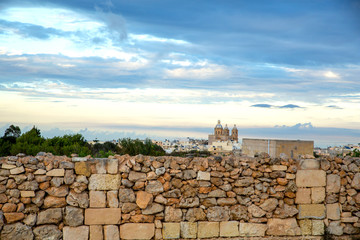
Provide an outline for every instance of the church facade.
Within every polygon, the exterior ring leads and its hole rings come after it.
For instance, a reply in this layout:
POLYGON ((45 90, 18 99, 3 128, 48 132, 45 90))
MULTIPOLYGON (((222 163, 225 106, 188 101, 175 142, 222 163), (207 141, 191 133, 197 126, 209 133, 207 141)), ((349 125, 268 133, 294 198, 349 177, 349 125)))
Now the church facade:
POLYGON ((238 131, 235 124, 231 131, 231 136, 229 129, 226 124, 224 128, 222 126, 220 120, 218 120, 218 124, 215 126, 214 130, 214 134, 210 135, 208 135, 208 145, 210 145, 214 142, 221 141, 231 141, 238 142, 238 131))

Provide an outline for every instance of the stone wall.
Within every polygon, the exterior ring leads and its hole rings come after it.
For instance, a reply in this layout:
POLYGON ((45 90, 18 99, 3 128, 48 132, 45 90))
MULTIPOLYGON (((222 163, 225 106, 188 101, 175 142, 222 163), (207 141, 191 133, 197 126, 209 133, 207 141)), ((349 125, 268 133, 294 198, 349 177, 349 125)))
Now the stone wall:
POLYGON ((277 239, 282 238, 317 239, 326 234, 354 239, 360 231, 360 185, 360 158, 293 159, 271 159, 264 153, 259 158, 231 157, 187 158, 171 157, 127 156, 114 156, 108 159, 68 158, 41 153, 34 157, 22 155, 0 158, 0 239, 62 239, 66 240, 99 239, 135 239, 222 238, 253 237, 277 239))

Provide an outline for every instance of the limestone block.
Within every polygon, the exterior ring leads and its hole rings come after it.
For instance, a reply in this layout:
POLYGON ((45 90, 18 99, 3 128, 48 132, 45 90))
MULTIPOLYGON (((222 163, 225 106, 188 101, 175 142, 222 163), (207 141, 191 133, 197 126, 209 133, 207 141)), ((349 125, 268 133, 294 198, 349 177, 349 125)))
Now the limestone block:
POLYGON ((145 209, 153 200, 153 195, 144 191, 138 191, 136 195, 136 203, 141 209, 145 209))
POLYGON ((42 169, 39 169, 35 171, 34 174, 35 175, 42 175, 46 174, 46 170, 42 169))
POLYGON ((358 220, 359 218, 355 216, 351 217, 343 217, 341 218, 341 222, 352 223, 358 222, 358 220))
POLYGON ((214 238, 219 236, 219 222, 198 222, 198 238, 214 238))
POLYGON ((325 217, 325 205, 323 204, 302 204, 297 206, 299 211, 298 215, 298 219, 324 219, 325 217))
POLYGON ((311 235, 312 233, 312 220, 308 219, 304 219, 306 220, 301 220, 300 219, 299 224, 301 231, 301 235, 311 235))
POLYGON ((339 203, 336 203, 332 204, 326 204, 327 218, 333 220, 340 220, 340 217, 341 211, 339 203))
POLYGON ((271 165, 270 167, 272 171, 286 171, 287 170, 287 166, 283 165, 271 165))
POLYGON ((90 240, 101 240, 105 239, 103 237, 103 229, 102 225, 90 225, 90 240))
POLYGON ((113 208, 117 208, 119 205, 119 201, 117 195, 118 197, 118 191, 107 191, 107 198, 106 196, 107 202, 107 207, 113 208))
POLYGON ((315 169, 319 169, 320 167, 320 161, 316 159, 303 159, 305 160, 300 160, 300 169, 304 170, 315 169))
POLYGON ((155 232, 155 227, 153 223, 127 223, 120 226, 120 238, 123 239, 150 239, 154 236, 155 232))
POLYGON ((88 240, 89 232, 89 226, 80 226, 78 227, 64 227, 63 230, 63 240, 88 240))
POLYGON ((180 225, 181 238, 187 238, 185 239, 196 238, 197 236, 197 223, 195 222, 181 222, 180 225))
POLYGON ((296 183, 297 187, 321 187, 326 186, 326 172, 322 170, 298 170, 296 174, 296 183))
POLYGON ((312 220, 312 235, 316 236, 320 236, 324 235, 324 221, 322 220, 312 220))
POLYGON ((267 235, 282 236, 288 236, 301 235, 301 230, 297 223, 297 222, 295 218, 281 219, 272 218, 274 219, 269 219, 267 224, 268 228, 266 232, 267 235))
POLYGON ((335 235, 339 236, 343 234, 343 226, 340 225, 340 221, 333 221, 328 225, 327 230, 331 235, 335 235))
POLYGON ((339 193, 340 191, 340 182, 341 180, 339 175, 335 174, 331 174, 327 175, 327 180, 326 191, 328 194, 331 193, 339 193))
POLYGON ((20 191, 21 197, 25 198, 30 197, 35 197, 35 192, 33 191, 20 191))
POLYGON ((252 223, 240 223, 239 228, 239 232, 240 236, 247 236, 245 237, 254 236, 265 236, 265 232, 267 229, 268 228, 266 224, 252 223))
POLYGON ((48 176, 55 177, 63 177, 65 174, 65 170, 63 169, 53 169, 49 171, 45 174, 48 176))
POLYGON ((359 190, 360 190, 360 173, 356 173, 352 181, 351 186, 356 189, 359 190))
POLYGON ((163 239, 162 233, 162 229, 155 229, 155 237, 154 235, 155 240, 159 240, 163 239))
POLYGON ((119 227, 116 225, 105 225, 104 228, 104 240, 119 240, 120 237, 119 232, 119 227))
POLYGON ((90 204, 90 208, 105 208, 106 206, 106 196, 104 191, 89 191, 90 204))
POLYGON ((108 225, 116 224, 120 224, 121 216, 121 209, 119 208, 88 208, 90 209, 85 209, 85 224, 88 225, 101 225, 110 224, 108 225))
POLYGON ((225 222, 220 222, 220 237, 234 237, 239 236, 239 222, 237 221, 227 221, 225 222))
POLYGON ((25 218, 25 217, 24 213, 5 213, 3 214, 6 220, 6 221, 8 224, 16 222, 21 220, 25 218))
POLYGON ((162 227, 163 237, 165 239, 176 239, 180 238, 180 223, 170 223, 167 222, 163 223, 163 229, 162 227))
POLYGON ((300 204, 310 204, 311 202, 311 189, 309 188, 298 188, 296 194, 295 203, 300 204))
POLYGON ((120 186, 120 175, 102 174, 94 174, 90 176, 89 181, 89 190, 118 190, 120 186))
POLYGON ((198 171, 197 176, 197 180, 210 181, 210 172, 208 172, 198 171))
POLYGON ((117 174, 118 172, 119 165, 118 164, 118 159, 109 159, 107 163, 107 173, 110 174, 117 174))
POLYGON ((88 158, 86 157, 73 157, 72 160, 74 162, 83 162, 88 160, 88 158))
POLYGON ((106 161, 104 159, 101 159, 97 160, 97 161, 95 165, 96 173, 101 174, 106 174, 106 161))
POLYGON ((311 197, 312 203, 320 203, 324 202, 325 198, 325 188, 323 187, 314 187, 316 188, 311 188, 311 197))
POLYGON ((19 167, 18 167, 11 169, 10 170, 10 174, 15 175, 25 172, 25 170, 23 166, 19 167))
POLYGON ((87 177, 89 177, 91 174, 90 166, 88 162, 84 161, 79 161, 81 162, 76 162, 75 165, 75 173, 78 175, 83 175, 87 177))
POLYGON ((16 165, 9 164, 3 163, 2 166, 3 169, 12 169, 16 168, 16 165))

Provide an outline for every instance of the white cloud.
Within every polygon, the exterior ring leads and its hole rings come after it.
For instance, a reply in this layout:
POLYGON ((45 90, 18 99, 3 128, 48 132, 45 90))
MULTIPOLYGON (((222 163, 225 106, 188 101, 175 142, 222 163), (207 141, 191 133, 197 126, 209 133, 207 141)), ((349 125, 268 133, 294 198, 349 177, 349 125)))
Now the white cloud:
POLYGON ((335 73, 331 71, 327 71, 322 75, 328 78, 339 78, 340 77, 339 74, 335 73))
POLYGON ((165 70, 165 73, 166 77, 170 78, 189 79, 199 79, 206 80, 204 79, 222 78, 226 78, 230 77, 232 73, 231 72, 227 67, 221 65, 213 64, 207 64, 206 67, 194 68, 181 68, 169 69, 165 70))
POLYGON ((184 40, 174 39, 169 38, 165 38, 157 37, 152 35, 146 34, 129 34, 129 40, 132 44, 135 41, 155 42, 165 43, 169 43, 173 44, 182 45, 190 44, 190 43, 184 40))

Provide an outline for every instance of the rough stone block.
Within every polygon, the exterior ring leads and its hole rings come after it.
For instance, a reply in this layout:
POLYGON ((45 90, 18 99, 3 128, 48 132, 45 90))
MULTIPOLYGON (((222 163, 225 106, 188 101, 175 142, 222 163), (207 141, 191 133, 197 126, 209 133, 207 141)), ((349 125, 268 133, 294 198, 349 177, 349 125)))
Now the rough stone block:
POLYGON ((298 205, 298 209, 299 211, 298 215, 298 219, 324 219, 325 217, 325 205, 323 204, 301 204, 303 205, 298 205))
POLYGON ((327 180, 326 191, 328 194, 331 193, 338 193, 340 192, 341 180, 340 176, 336 174, 329 174, 331 175, 327 175, 327 180))
POLYGON ((118 191, 107 191, 107 195, 106 200, 107 198, 107 205, 105 206, 112 208, 117 208, 119 205, 119 201, 117 195, 118 197, 118 191))
POLYGON ((55 177, 63 177, 65 174, 65 170, 63 169, 53 169, 49 171, 45 174, 48 176, 55 177))
POLYGON ((298 170, 296 174, 296 183, 297 187, 321 187, 326 186, 326 172, 322 170, 298 170))
POLYGON ((315 159, 303 159, 305 160, 300 160, 300 169, 305 170, 315 169, 316 170, 320 168, 320 161, 315 159))
POLYGON ((271 165, 270 167, 272 171, 286 171, 287 170, 287 166, 283 165, 271 165))
POLYGON ((121 209, 119 208, 98 208, 100 209, 93 208, 95 209, 88 208, 90 209, 85 209, 85 224, 88 225, 103 225, 107 224, 109 225, 116 224, 120 224, 121 216, 121 209))
POLYGON ((198 238, 214 238, 219 236, 219 222, 198 222, 198 238))
POLYGON ((3 169, 12 169, 16 168, 16 165, 9 164, 3 163, 2 166, 3 169))
POLYGON ((340 217, 341 211, 339 203, 335 203, 333 204, 326 204, 326 206, 327 218, 333 220, 340 220, 340 217))
POLYGON ((245 237, 252 236, 265 236, 265 233, 268 227, 266 224, 252 223, 240 223, 239 230, 240 237, 241 236, 247 236, 245 237))
POLYGON ((102 225, 90 225, 90 240, 101 240, 105 239, 103 237, 103 229, 102 225))
POLYGON ((79 161, 81 162, 76 162, 75 165, 75 173, 78 175, 83 175, 87 177, 89 177, 91 174, 90 166, 88 162, 84 161, 79 161))
POLYGON ((104 228, 104 239, 107 240, 119 240, 120 237, 119 232, 119 227, 116 225, 105 225, 104 228))
POLYGON ((197 236, 197 223, 195 222, 181 222, 180 225, 181 234, 181 238, 187 238, 185 239, 196 238, 197 236))
POLYGON ((117 174, 118 172, 119 165, 118 164, 118 160, 116 159, 109 159, 107 163, 107 173, 110 174, 117 174))
POLYGON ((102 174, 93 174, 89 179, 89 187, 88 185, 89 190, 118 190, 120 186, 120 175, 102 174))
POLYGON ((208 172, 198 171, 197 177, 197 181, 198 180, 210 181, 210 172, 208 172))
POLYGON ((237 221, 228 221, 226 222, 220 222, 220 237, 234 237, 239 236, 239 222, 237 221))
POLYGON ((324 235, 324 221, 322 220, 312 220, 312 235, 316 236, 320 236, 324 235))
POLYGON ((104 191, 89 191, 90 204, 90 208, 105 208, 106 206, 106 196, 104 191))
POLYGON ((35 192, 33 191, 20 191, 21 197, 26 198, 31 197, 35 197, 35 192))
POLYGON ((100 159, 96 161, 95 167, 96 173, 101 174, 106 174, 106 160, 104 159, 100 159))
POLYGON ((268 228, 266 232, 267 235, 282 236, 290 236, 301 235, 301 230, 297 223, 296 218, 280 219, 273 218, 275 219, 269 219, 267 224, 268 228))
POLYGON ((42 175, 46 174, 46 170, 42 169, 39 169, 37 170, 32 174, 37 175, 42 175))
POLYGON ((301 220, 300 219, 299 224, 301 231, 301 235, 311 235, 312 233, 312 221, 309 219, 304 219, 306 220, 301 220))
POLYGON ((325 198, 325 188, 323 187, 314 187, 316 188, 311 188, 311 197, 312 203, 320 203, 324 202, 325 198))
POLYGON ((89 236, 89 226, 81 226, 79 227, 64 227, 63 230, 63 240, 88 240, 89 236))
POLYGON ((310 204, 311 202, 311 189, 309 188, 298 188, 296 194, 296 196, 295 203, 300 204, 310 204))
POLYGON ((88 158, 86 157, 73 157, 72 160, 74 162, 83 162, 88 160, 88 158))
POLYGON ((127 223, 120 226, 120 238, 123 239, 149 239, 153 238, 153 237, 155 233, 155 227, 153 223, 127 223))
POLYGON ((3 214, 5 218, 7 223, 13 223, 21 220, 25 218, 25 217, 24 213, 5 213, 3 214))
POLYGON ((19 167, 18 167, 11 169, 10 170, 10 174, 15 175, 25 172, 25 170, 23 166, 19 167))
POLYGON ((163 222, 163 229, 162 227, 163 237, 165 239, 176 239, 180 238, 180 223, 169 223, 165 222, 164 224, 163 222))

